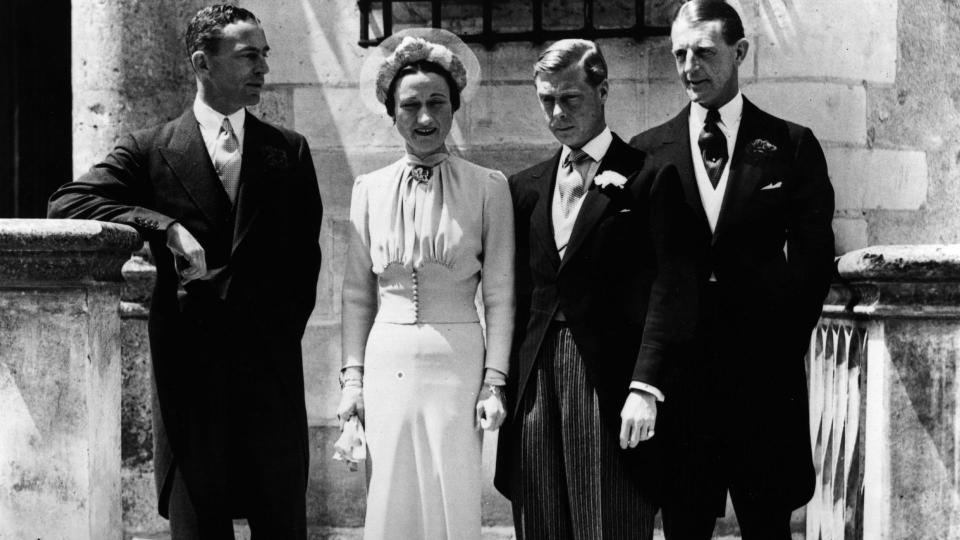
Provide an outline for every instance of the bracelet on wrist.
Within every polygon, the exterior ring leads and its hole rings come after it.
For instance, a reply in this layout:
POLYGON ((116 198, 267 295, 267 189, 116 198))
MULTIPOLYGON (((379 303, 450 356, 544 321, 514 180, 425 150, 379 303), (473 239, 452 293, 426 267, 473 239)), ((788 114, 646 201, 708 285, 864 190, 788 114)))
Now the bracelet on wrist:
POLYGON ((341 390, 347 387, 363 387, 362 373, 359 377, 355 375, 346 376, 342 369, 339 378, 339 382, 341 390))

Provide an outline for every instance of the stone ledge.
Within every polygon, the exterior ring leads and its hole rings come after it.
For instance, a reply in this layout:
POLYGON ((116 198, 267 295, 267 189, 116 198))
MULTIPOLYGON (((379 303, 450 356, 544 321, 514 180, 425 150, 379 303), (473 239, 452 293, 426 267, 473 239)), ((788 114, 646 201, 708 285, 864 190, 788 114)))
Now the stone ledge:
POLYGON ((863 281, 867 280, 900 282, 905 281, 921 281, 954 282, 960 281, 960 243, 950 245, 900 245, 872 246, 847 253, 840 258, 838 264, 838 271, 843 278, 850 281, 863 281))
POLYGON ((103 222, 82 220, 0 219, 0 281, 6 286, 48 282, 69 283, 92 281, 122 281, 121 268, 132 252, 142 246, 142 241, 134 229, 127 226, 103 222))

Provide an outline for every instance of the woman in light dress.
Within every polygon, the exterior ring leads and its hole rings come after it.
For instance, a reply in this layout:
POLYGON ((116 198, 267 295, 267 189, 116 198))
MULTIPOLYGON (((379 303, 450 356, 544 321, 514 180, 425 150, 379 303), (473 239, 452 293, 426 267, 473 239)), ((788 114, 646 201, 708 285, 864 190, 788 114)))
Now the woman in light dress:
MULTIPOLYGON (((342 397, 338 412, 342 422, 357 414, 365 427, 369 452, 365 539, 479 539, 481 527, 481 429, 497 429, 506 414, 503 393, 513 329, 514 295, 514 244, 513 213, 508 184, 501 172, 481 167, 449 153, 444 143, 468 80, 461 57, 436 41, 406 35, 378 68, 375 91, 404 141, 406 153, 395 163, 357 178, 352 193, 348 250, 342 294, 342 397), (480 281, 485 333, 475 298, 480 281)), ((433 30, 435 37, 450 33, 433 30)))

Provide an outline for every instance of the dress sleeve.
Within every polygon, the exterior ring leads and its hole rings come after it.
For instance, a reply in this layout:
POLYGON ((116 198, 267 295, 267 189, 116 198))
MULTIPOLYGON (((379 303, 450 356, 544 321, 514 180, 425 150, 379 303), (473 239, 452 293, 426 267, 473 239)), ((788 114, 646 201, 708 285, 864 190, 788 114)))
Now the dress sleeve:
POLYGON ((483 212, 481 286, 486 328, 486 348, 485 367, 495 369, 503 373, 509 373, 509 358, 514 327, 515 308, 514 273, 515 256, 514 217, 510 191, 505 177, 499 172, 493 172, 485 185, 483 212))
POLYGON ((342 368, 362 366, 364 362, 365 345, 376 314, 377 306, 377 278, 373 272, 370 254, 368 198, 366 186, 361 176, 355 182, 351 197, 350 220, 348 235, 348 245, 342 290, 341 330, 342 334, 342 368))

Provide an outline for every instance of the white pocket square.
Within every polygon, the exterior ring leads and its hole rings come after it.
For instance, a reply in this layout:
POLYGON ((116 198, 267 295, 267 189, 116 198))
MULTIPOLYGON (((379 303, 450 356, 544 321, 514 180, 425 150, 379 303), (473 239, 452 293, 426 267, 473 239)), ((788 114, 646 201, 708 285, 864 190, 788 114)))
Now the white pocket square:
POLYGON ((782 187, 782 181, 779 181, 775 183, 771 183, 767 185, 762 187, 761 190, 769 190, 778 189, 782 187))
POLYGON ((627 213, 631 212, 631 209, 627 208, 619 210, 619 213, 627 213))

